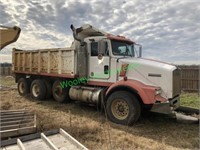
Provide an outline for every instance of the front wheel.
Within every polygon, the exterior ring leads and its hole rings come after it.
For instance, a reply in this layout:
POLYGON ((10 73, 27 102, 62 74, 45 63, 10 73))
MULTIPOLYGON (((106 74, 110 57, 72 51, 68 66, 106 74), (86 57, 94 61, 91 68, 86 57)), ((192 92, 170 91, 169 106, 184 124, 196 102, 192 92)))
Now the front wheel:
POLYGON ((108 118, 112 121, 119 124, 128 125, 132 125, 139 119, 141 112, 141 107, 139 102, 135 95, 125 91, 119 91, 112 93, 108 98, 106 105, 106 109, 108 118))

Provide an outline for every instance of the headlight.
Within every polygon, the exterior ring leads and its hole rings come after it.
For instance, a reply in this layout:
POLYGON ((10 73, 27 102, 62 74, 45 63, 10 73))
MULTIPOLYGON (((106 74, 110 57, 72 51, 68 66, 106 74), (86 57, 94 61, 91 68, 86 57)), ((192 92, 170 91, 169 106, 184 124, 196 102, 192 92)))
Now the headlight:
POLYGON ((162 91, 161 88, 157 88, 156 90, 155 88, 155 95, 157 95, 161 94, 162 91))

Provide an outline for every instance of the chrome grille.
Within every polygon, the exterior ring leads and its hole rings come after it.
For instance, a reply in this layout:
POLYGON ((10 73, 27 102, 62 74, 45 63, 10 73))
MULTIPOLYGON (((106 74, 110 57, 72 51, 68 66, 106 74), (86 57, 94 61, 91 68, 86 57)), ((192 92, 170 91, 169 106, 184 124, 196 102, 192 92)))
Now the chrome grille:
POLYGON ((173 97, 179 95, 181 91, 181 73, 180 69, 177 69, 173 71, 173 97))

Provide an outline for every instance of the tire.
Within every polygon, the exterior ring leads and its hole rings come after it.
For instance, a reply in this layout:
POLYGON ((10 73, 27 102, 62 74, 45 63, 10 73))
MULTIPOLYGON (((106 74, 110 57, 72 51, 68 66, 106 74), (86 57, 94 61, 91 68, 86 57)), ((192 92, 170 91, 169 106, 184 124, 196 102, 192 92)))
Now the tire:
POLYGON ((60 103, 67 102, 71 101, 70 100, 69 93, 69 89, 71 88, 62 88, 60 84, 62 81, 60 80, 56 80, 53 84, 52 90, 53 96, 56 101, 60 103))
POLYGON ((18 93, 22 96, 26 96, 29 92, 30 94, 30 85, 28 81, 28 79, 22 78, 21 77, 18 81, 18 93))
POLYGON ((31 84, 31 94, 32 98, 36 99, 37 100, 45 100, 46 92, 47 92, 46 87, 44 81, 40 79, 38 79, 34 80, 31 84))
POLYGON ((50 81, 44 80, 43 80, 45 84, 46 88, 46 92, 45 99, 50 99, 52 96, 52 86, 50 81))
POLYGON ((129 126, 134 124, 139 118, 141 113, 141 106, 138 99, 132 94, 126 91, 119 91, 112 93, 108 98, 106 104, 106 110, 108 118, 113 122, 117 123, 118 124, 129 125, 129 126))

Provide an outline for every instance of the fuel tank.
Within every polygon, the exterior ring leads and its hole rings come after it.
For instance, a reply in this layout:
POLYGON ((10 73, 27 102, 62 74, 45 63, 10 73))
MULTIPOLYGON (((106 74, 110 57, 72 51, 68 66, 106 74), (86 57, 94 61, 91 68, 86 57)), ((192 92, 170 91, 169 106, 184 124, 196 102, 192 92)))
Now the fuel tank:
POLYGON ((89 103, 94 103, 98 104, 100 100, 101 94, 101 90, 102 92, 103 88, 90 87, 84 86, 73 86, 70 88, 69 95, 72 100, 76 100, 83 101, 89 103))

